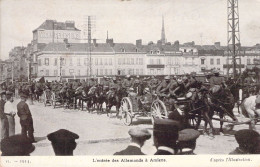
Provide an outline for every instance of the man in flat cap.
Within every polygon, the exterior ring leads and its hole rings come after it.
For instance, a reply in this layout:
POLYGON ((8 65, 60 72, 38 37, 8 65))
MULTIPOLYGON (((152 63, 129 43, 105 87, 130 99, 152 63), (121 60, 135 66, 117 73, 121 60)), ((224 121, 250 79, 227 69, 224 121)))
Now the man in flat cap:
POLYGON ((6 100, 5 94, 6 95, 5 91, 2 90, 0 93, 0 98, 1 96, 0 103, 0 110, 1 126, 1 139, 5 138, 9 136, 9 126, 7 118, 4 112, 4 107, 6 100))
POLYGON ((253 130, 245 129, 236 131, 235 138, 239 146, 233 151, 228 154, 254 154, 256 152, 258 144, 258 138, 260 137, 259 133, 253 130))
POLYGON ((136 128, 130 129, 129 132, 128 132, 131 137, 131 142, 126 149, 123 150, 119 152, 117 152, 113 155, 145 155, 141 150, 142 146, 144 145, 145 141, 151 138, 151 135, 148 130, 143 128, 137 127, 136 128))
POLYGON ((61 129, 57 131, 49 134, 47 136, 48 140, 51 141, 52 145, 54 151, 56 156, 72 156, 73 154, 73 152, 77 145, 75 141, 75 139, 78 139, 79 137, 77 134, 72 132, 65 129, 61 129))
POLYGON ((29 138, 31 142, 35 142, 35 139, 33 134, 34 132, 33 121, 32 117, 28 104, 26 103, 27 95, 25 94, 21 94, 20 96, 21 100, 17 105, 17 113, 20 118, 21 130, 21 134, 29 138))
POLYGON ((196 141, 197 139, 200 135, 199 131, 192 129, 186 129, 179 131, 178 144, 178 148, 179 150, 178 154, 181 155, 194 155, 196 154, 192 152, 195 150, 196 145, 196 141))
POLYGON ((172 120, 168 119, 160 119, 154 118, 154 125, 153 130, 154 144, 157 149, 157 153, 156 151, 155 155, 171 155, 176 154, 177 150, 177 145, 176 141, 178 140, 178 136, 179 122, 177 121, 172 120))
POLYGON ((15 135, 6 138, 1 141, 1 147, 2 155, 5 156, 29 156, 31 152, 32 152, 35 150, 35 146, 33 145, 32 144, 29 139, 22 135, 15 135))

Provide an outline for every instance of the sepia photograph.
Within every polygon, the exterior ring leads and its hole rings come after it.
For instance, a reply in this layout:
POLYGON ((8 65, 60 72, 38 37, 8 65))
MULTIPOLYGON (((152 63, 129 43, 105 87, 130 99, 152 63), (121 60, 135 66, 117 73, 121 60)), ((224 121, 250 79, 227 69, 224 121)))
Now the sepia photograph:
MULTIPOLYGON (((157 155, 184 155, 179 157, 205 155, 211 155, 210 162, 219 161, 214 155, 239 156, 229 161, 253 161, 238 155, 253 155, 260 154, 260 12, 260 0, 61 0, 0 0, 0 71, 1 157, 18 156, 42 157, 47 156, 97 156, 90 161, 93 163, 106 162, 106 159, 98 156, 125 157, 136 156, 143 158, 150 156, 155 157, 148 162, 166 162, 168 159, 156 159, 157 155)), ((120 159, 126 162, 132 159, 120 159)), ((2 163, 11 164, 10 160, 2 163)))

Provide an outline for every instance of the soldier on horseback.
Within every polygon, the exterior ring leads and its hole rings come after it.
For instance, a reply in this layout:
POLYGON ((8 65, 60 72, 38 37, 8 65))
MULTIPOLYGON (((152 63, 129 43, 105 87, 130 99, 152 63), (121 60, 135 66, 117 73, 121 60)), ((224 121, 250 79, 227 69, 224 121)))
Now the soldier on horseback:
POLYGON ((156 89, 159 85, 160 83, 158 79, 157 80, 153 74, 151 78, 151 79, 148 83, 148 85, 152 93, 155 93, 156 89))
POLYGON ((127 89, 125 90, 129 90, 129 87, 130 89, 133 85, 133 82, 130 76, 131 75, 126 75, 126 77, 123 81, 122 84, 122 88, 127 89))

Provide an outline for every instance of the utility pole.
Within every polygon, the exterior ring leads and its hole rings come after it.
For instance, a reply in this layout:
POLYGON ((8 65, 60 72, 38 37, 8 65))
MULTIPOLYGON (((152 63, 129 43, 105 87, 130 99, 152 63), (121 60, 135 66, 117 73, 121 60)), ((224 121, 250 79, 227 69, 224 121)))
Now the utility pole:
POLYGON ((234 79, 237 75, 237 67, 239 70, 239 74, 241 74, 241 58, 240 51, 241 45, 240 41, 239 24, 239 15, 238 4, 238 0, 227 0, 227 16, 228 14, 227 21, 227 50, 228 54, 227 61, 227 73, 228 77, 232 74, 230 73, 230 69, 233 68, 233 75, 234 79), (238 63, 239 60, 239 65, 238 63))
POLYGON ((88 16, 88 42, 89 56, 89 71, 91 77, 92 75, 92 64, 91 49, 91 16, 88 16))

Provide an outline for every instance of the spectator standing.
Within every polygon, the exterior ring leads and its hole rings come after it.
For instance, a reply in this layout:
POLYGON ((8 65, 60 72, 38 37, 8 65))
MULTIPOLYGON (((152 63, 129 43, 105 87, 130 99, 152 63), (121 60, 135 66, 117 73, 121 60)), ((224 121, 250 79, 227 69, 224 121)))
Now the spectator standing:
POLYGON ((4 106, 4 112, 7 118, 9 126, 9 136, 11 136, 15 135, 15 116, 16 114, 13 102, 12 92, 7 91, 6 94, 6 100, 7 100, 4 106))

